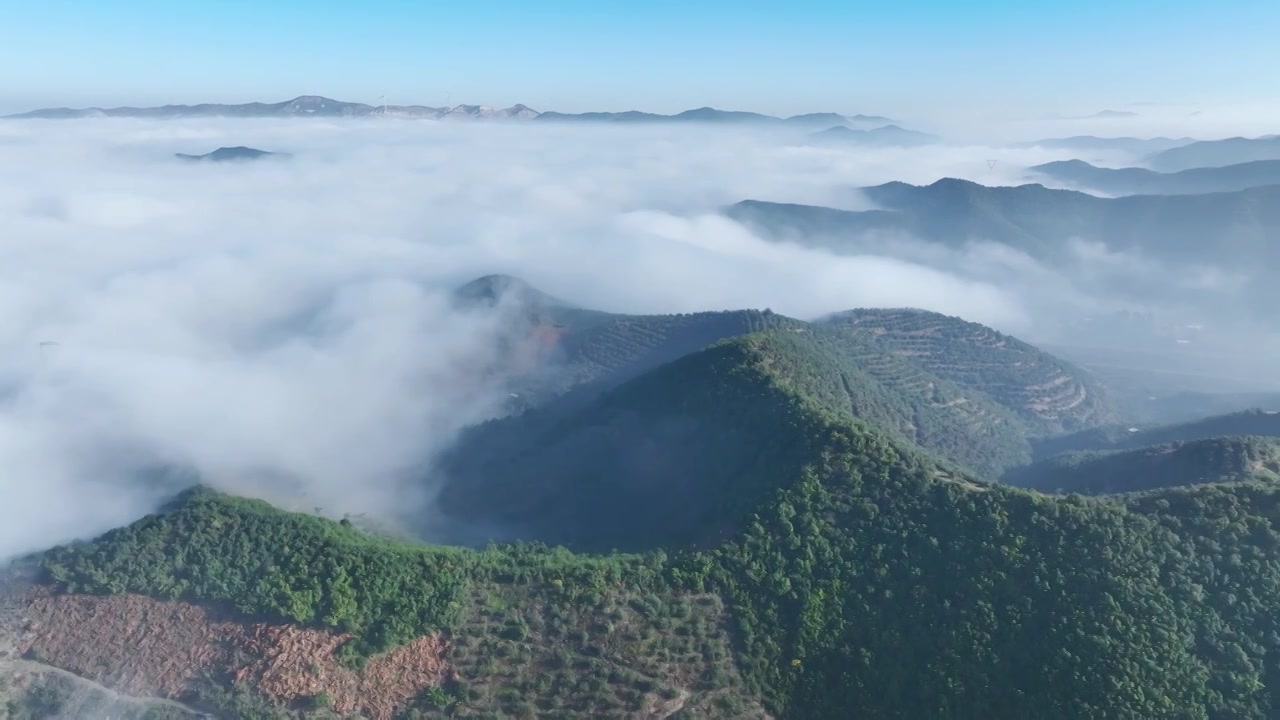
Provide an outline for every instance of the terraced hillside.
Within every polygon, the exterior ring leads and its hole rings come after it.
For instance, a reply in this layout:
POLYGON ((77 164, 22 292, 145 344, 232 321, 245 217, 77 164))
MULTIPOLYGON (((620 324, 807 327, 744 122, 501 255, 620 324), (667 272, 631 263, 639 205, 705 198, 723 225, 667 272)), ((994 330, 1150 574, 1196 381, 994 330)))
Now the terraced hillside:
POLYGON ((908 309, 863 309, 835 314, 821 322, 831 328, 869 338, 890 351, 959 386, 985 394, 1021 416, 1032 430, 1042 434, 1094 427, 1116 421, 1116 414, 1101 384, 1088 373, 1023 342, 982 325, 927 311, 908 309))
POLYGON ((1048 492, 1093 494, 1134 492, 1199 484, 1280 480, 1280 438, 1235 437, 1183 441, 1132 450, 1067 452, 1009 472, 1003 479, 1006 483, 1048 492))
POLYGON ((1131 450, 1155 445, 1230 436, 1280 437, 1280 411, 1253 409, 1245 411, 1214 416, 1181 423, 1143 427, 1124 425, 1112 425, 1060 436, 1038 439, 1033 444, 1036 459, 1045 459, 1065 452, 1131 450))

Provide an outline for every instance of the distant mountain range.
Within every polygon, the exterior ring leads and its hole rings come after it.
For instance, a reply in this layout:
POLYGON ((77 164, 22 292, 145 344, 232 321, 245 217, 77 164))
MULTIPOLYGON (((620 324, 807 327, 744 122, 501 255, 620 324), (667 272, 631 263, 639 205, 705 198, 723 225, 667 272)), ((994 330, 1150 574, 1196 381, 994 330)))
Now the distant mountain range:
POLYGON ((810 139, 816 144, 835 145, 897 146, 902 147, 914 147, 935 144, 942 140, 938 136, 905 129, 896 125, 888 125, 872 129, 856 129, 843 125, 837 125, 810 135, 810 139))
POLYGON ((1265 185, 1280 184, 1280 160, 1261 160, 1219 167, 1203 167, 1168 173, 1133 167, 1116 169, 1095 166, 1080 159, 1047 163, 1029 168, 1033 172, 1086 189, 1090 189, 1112 195, 1129 195, 1150 194, 1171 195, 1232 192, 1265 185))
POLYGON ((1252 409, 1244 411, 1198 419, 1186 422, 1142 428, 1120 424, 1084 430, 1067 435, 1038 439, 1034 443, 1036 460, 1044 460, 1064 453, 1085 452, 1109 452, 1135 450, 1151 446, 1210 439, 1219 437, 1250 436, 1280 438, 1280 413, 1271 410, 1252 409))
POLYGON ((860 114, 849 116, 832 113, 812 113, 783 118, 750 112, 728 111, 706 107, 685 111, 671 116, 637 111, 572 113, 540 112, 521 104, 506 108, 498 108, 476 105, 458 105, 450 108, 415 105, 375 105, 340 101, 318 96, 301 96, 288 101, 273 103, 170 105, 157 107, 77 108, 48 108, 6 116, 10 119, 70 119, 108 117, 162 119, 216 117, 250 118, 343 117, 375 117, 379 116, 447 120, 526 120, 578 122, 656 123, 674 122, 760 124, 775 124, 813 128, 841 125, 876 127, 893 123, 890 118, 860 114))
POLYGON ((247 161, 270 158, 284 159, 291 156, 287 153, 280 153, 265 151, 243 146, 223 147, 202 155, 196 155, 180 153, 176 153, 175 157, 188 161, 218 162, 247 161))
POLYGON ((1015 144, 1018 148, 1036 147, 1084 152, 1111 152, 1116 151, 1145 156, 1197 142, 1192 138, 1168 138, 1164 137, 1148 138, 1123 137, 1074 136, 1065 138, 1050 138, 1015 144))
POLYGON ((1118 198, 1103 198, 1076 191, 1052 189, 1034 183, 1015 187, 989 187, 961 179, 946 178, 924 187, 897 182, 862 189, 864 194, 881 209, 860 211, 746 200, 725 210, 730 217, 754 226, 768 236, 791 239, 839 252, 858 253, 871 250, 862 239, 869 233, 897 232, 942 245, 958 247, 971 240, 999 242, 1047 262, 1070 260, 1071 240, 1081 238, 1104 243, 1114 252, 1135 250, 1168 260, 1248 268, 1273 267, 1280 262, 1280 186, 1255 187, 1235 192, 1178 196, 1140 195, 1118 198))
POLYGON ((1269 135, 1256 138, 1237 137, 1213 141, 1200 141, 1161 151, 1148 158, 1145 164, 1152 169, 1163 172, 1176 172, 1198 168, 1219 167, 1263 160, 1280 160, 1280 136, 1269 135))
POLYGON ((1128 450, 1067 452, 1007 473, 1002 482, 1047 492, 1091 494, 1136 492, 1209 483, 1240 482, 1259 480, 1273 482, 1280 479, 1280 442, 1271 437, 1234 436, 1180 441, 1128 450))

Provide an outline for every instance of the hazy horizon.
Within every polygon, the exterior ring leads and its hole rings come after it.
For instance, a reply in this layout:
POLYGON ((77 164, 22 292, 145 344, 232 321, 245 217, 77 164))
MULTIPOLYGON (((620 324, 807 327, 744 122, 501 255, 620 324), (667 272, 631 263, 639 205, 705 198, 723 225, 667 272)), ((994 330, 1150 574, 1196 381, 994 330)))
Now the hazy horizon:
POLYGON ((922 117, 944 113, 1075 116, 1159 104, 1185 106, 1192 112, 1274 98, 1280 85, 1256 70, 1280 62, 1273 39, 1280 31, 1280 14, 1272 4, 1251 0, 1178 4, 1078 2, 1069 5, 989 3, 958 7, 932 1, 893 5, 812 0, 790 4, 706 2, 697 5, 498 1, 479 6, 422 5, 385 0, 362 4, 279 2, 245 13, 239 3, 190 2, 179 7, 149 1, 9 3, 0 53, 0 111, 13 112, 52 106, 158 105, 167 103, 244 102, 311 94, 372 103, 384 95, 401 104, 522 104, 565 112, 636 109, 669 113, 705 105, 783 115, 822 111, 922 117))

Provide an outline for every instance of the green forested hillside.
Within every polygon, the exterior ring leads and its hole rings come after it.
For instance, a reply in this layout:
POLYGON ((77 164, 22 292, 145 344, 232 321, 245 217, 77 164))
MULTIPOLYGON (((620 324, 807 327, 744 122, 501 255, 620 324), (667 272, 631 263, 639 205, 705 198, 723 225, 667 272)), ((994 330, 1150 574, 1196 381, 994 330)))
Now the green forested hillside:
POLYGON ((775 328, 800 327, 806 323, 765 310, 719 311, 662 315, 626 315, 579 308, 540 291, 516 277, 492 274, 472 281, 454 291, 458 302, 465 307, 501 307, 509 321, 510 331, 502 340, 505 362, 501 365, 512 378, 513 411, 537 407, 570 394, 575 401, 585 401, 651 369, 724 339, 775 328))
POLYGON ((1133 492, 1198 484, 1280 479, 1280 439, 1253 437, 1231 437, 1177 442, 1134 450, 1092 451, 1067 452, 1009 472, 1003 479, 1006 483, 1048 492, 1093 494, 1133 492))
MULTIPOLYGON (((471 282, 457 292, 468 304, 503 305, 519 319, 507 340, 515 380, 511 383, 513 412, 538 408, 542 414, 525 422, 515 434, 529 438, 532 424, 546 424, 568 412, 577 412, 604 393, 647 371, 727 339, 762 331, 786 331, 821 351, 815 355, 828 365, 825 388, 814 396, 836 401, 829 408, 864 420, 985 477, 996 477, 1007 468, 1029 461, 1027 435, 1042 435, 1114 421, 1114 412, 1100 384, 1087 373, 1026 344, 984 326, 923 311, 903 310, 852 310, 809 323, 765 311, 748 310, 667 315, 623 315, 578 309, 507 276, 491 276, 471 282)), ((465 443, 460 455, 476 454, 475 447, 502 446, 492 438, 511 433, 503 427, 486 426, 479 437, 465 443)))
POLYGON ((993 477, 1030 459, 1024 428, 1015 416, 981 396, 967 396, 957 388, 879 350, 854 357, 857 341, 821 332, 780 331, 736 338, 673 362, 581 407, 556 405, 483 425, 466 434, 439 471, 448 480, 439 497, 443 512, 466 527, 495 527, 518 536, 592 550, 635 549, 714 542, 782 476, 793 475, 810 456, 816 432, 809 422, 813 406, 847 420, 862 419, 907 446, 924 448, 949 465, 972 468, 993 477))
MULTIPOLYGON (((242 618, 282 621, 352 632, 356 637, 339 649, 351 664, 427 633, 444 632, 449 639, 454 679, 426 696, 410 716, 591 718, 618 717, 678 697, 689 711, 700 717, 762 717, 734 664, 719 598, 691 592, 670 583, 664 556, 589 557, 525 543, 480 551, 414 544, 366 535, 343 523, 277 510, 264 503, 197 489, 184 494, 161 513, 109 533, 94 542, 53 549, 42 560, 50 581, 62 591, 100 594, 141 593, 165 599, 184 599, 232 607, 242 618)), ((258 710, 247 716, 245 707, 263 708, 261 699, 246 704, 245 687, 229 695, 198 686, 187 699, 221 709, 218 717, 272 719, 294 715, 258 710)))
POLYGON ((910 309, 861 309, 838 313, 825 319, 822 323, 839 332, 856 333, 962 387, 982 392, 1020 415, 1033 432, 1048 433, 1075 430, 1114 422, 1117 414, 1101 384, 1088 373, 1023 342, 976 323, 932 312, 910 309))
POLYGON ((1036 459, 1046 459, 1061 453, 1077 451, 1096 451, 1129 450, 1170 443, 1230 436, 1280 437, 1280 414, 1273 411, 1254 409, 1181 423, 1151 427, 1139 427, 1124 425, 1113 425, 1055 437, 1038 439, 1034 442, 1036 459))
MULTIPOLYGON (((751 335, 723 343, 670 364, 607 394, 580 411, 561 412, 556 408, 486 424, 465 438, 440 471, 449 480, 440 497, 440 507, 451 518, 470 524, 503 527, 515 535, 592 551, 714 544, 775 487, 777 477, 797 474, 821 439, 813 421, 817 407, 850 407, 839 364, 797 333, 751 335)), ((858 397, 864 414, 899 412, 892 397, 879 396, 871 386, 858 397)))
MULTIPOLYGON (((726 402, 720 425, 699 425, 687 439, 715 447, 727 473, 708 462, 682 481, 702 480, 695 521, 711 521, 718 535, 685 534, 702 546, 667 555, 593 557, 514 546, 478 552, 412 546, 367 538, 328 520, 279 513, 260 503, 197 492, 163 513, 87 544, 52 551, 44 563, 63 590, 129 592, 227 602, 244 613, 273 615, 319 625, 344 623, 358 633, 354 654, 376 650, 418 632, 442 628, 455 640, 464 688, 445 705, 472 717, 502 711, 548 718, 611 715, 657 687, 719 694, 694 716, 744 717, 758 698, 775 716, 790 718, 1269 718, 1280 705, 1280 531, 1280 491, 1248 483, 1115 499, 1060 498, 976 483, 941 469, 899 441, 824 408, 808 365, 789 367, 779 355, 743 355, 753 344, 776 341, 762 336, 716 348, 727 360, 700 377, 707 389, 652 398, 652 404, 726 402), (617 639, 627 647, 593 655, 620 606, 658 619, 617 639), (474 660, 474 644, 495 637, 509 643, 501 668, 474 660), (559 625, 530 620, 539 607, 565 614, 559 625), (676 657, 701 669, 657 672, 676 657), (722 620, 699 609, 721 601, 730 612, 722 620), (732 647, 732 671, 714 663, 732 647), (542 682, 548 667, 564 681, 542 682), (753 461, 775 457, 763 472, 753 461), (497 591, 501 604, 482 599, 497 591)), ((556 521, 593 529, 603 508, 590 499, 563 495, 556 521)), ((696 529, 675 521, 652 532, 696 529)), ((645 402, 644 397, 615 394, 612 401, 645 402)), ((660 491, 688 493, 676 481, 660 491)))

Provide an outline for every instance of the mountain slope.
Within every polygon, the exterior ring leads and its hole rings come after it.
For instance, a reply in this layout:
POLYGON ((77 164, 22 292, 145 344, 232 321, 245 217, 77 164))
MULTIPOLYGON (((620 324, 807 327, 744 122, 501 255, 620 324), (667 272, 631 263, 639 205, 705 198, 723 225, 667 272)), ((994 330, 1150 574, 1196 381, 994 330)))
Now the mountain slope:
POLYGON ((1259 263, 1280 263, 1280 186, 1255 187, 1236 192, 1178 196, 1149 195, 1103 198, 1068 190, 1056 190, 1037 185, 987 187, 963 180, 944 179, 924 187, 895 182, 862 190, 881 209, 862 212, 745 200, 725 210, 727 215, 774 237, 796 240, 838 251, 861 252, 857 237, 871 233, 900 233, 955 248, 971 240, 993 241, 1013 247, 1041 261, 1072 262, 1072 249, 1080 238, 1103 243, 1113 252, 1138 251, 1171 261, 1200 262, 1235 268, 1257 268, 1259 263))
MULTIPOLYGON (((618 388, 581 409, 552 407, 480 426, 444 461, 440 473, 449 480, 440 495, 441 510, 455 523, 501 528, 505 537, 527 538, 591 551, 713 545, 733 530, 735 522, 773 490, 775 477, 793 477, 812 456, 817 431, 814 418, 826 412, 852 420, 854 406, 862 419, 890 428, 916 419, 933 431, 921 408, 910 408, 809 340, 791 333, 765 333, 738 338, 677 360, 618 388)), ((989 443, 972 438, 952 438, 953 445, 986 453, 989 443)))
MULTIPOLYGON (((277 512, 262 504, 200 493, 124 530, 47 555, 54 608, 117 602, 128 592, 229 603, 238 624, 254 612, 294 618, 291 633, 330 633, 337 618, 354 618, 358 641, 403 639, 422 632, 445 641, 438 657, 458 679, 422 686, 422 714, 538 714, 556 717, 653 717, 657 703, 681 701, 694 717, 750 717, 757 697, 778 717, 979 718, 1268 718, 1280 700, 1279 594, 1280 490, 1255 484, 1211 486, 1115 500, 1047 497, 1016 489, 976 484, 938 469, 862 424, 845 421, 808 396, 809 378, 782 367, 730 362, 702 394, 729 403, 718 415, 728 426, 703 431, 776 438, 773 449, 732 444, 741 481, 713 488, 729 495, 710 505, 729 531, 714 548, 674 555, 591 557, 520 547, 474 552, 412 546, 365 538, 334 522, 277 512), (781 460, 766 474, 745 465, 761 453, 781 460), (366 597, 351 609, 350 591, 366 597), (105 597, 57 594, 85 590, 105 597)), ((79 652, 103 661, 84 670, 106 676, 119 668, 103 656, 110 643, 91 642, 79 652)), ((34 642, 69 631, 66 613, 49 613, 34 642)), ((561 511, 567 521, 589 523, 599 508, 588 503, 561 511)), ((254 692, 273 693, 279 686, 245 673, 254 692)), ((171 604, 149 605, 155 613, 179 611, 171 604)), ((305 653, 297 673, 309 678, 305 653)))
POLYGON ((37 593, 27 605, 27 652, 88 677, 118 684, 136 692, 188 700, 223 717, 285 717, 284 708, 325 710, 391 720, 411 709, 435 715, 483 712, 562 717, 659 717, 683 709, 707 717, 762 717, 732 662, 720 599, 675 588, 660 581, 661 565, 635 557, 587 558, 525 545, 480 552, 428 547, 363 535, 345 524, 278 511, 262 503, 194 490, 158 514, 86 544, 49 552, 43 564, 59 594, 37 593), (129 647, 141 624, 147 627, 147 643, 129 647))
POLYGON ((558 417, 573 412, 603 393, 634 377, 720 341, 760 331, 788 331, 791 345, 802 344, 813 361, 834 367, 825 397, 842 398, 827 408, 861 419, 982 476, 992 477, 1029 459, 1027 434, 1042 434, 1112 422, 1113 412, 1097 382, 1086 373, 1021 342, 976 324, 926 313, 862 310, 838 314, 819 323, 807 323, 764 311, 733 311, 660 316, 626 316, 579 309, 542 293, 516 279, 494 276, 475 281, 457 292, 469 303, 509 304, 520 319, 511 333, 508 367, 513 369, 511 411, 553 405, 548 412, 558 417), (900 324, 903 335, 897 345, 880 336, 900 324), (923 334, 932 350, 928 357, 912 349, 923 334))
POLYGON ((1010 472, 1003 479, 1005 483, 1049 492, 1093 494, 1133 492, 1209 483, 1280 479, 1280 441, 1272 438, 1237 437, 1184 441, 1133 450, 1068 452, 1010 472))
POLYGON ((1184 422, 1147 428, 1117 425, 1081 431, 1073 434, 1036 440, 1035 451, 1037 458, 1044 459, 1063 452, 1130 450, 1153 445, 1199 440, 1227 436, 1245 436, 1280 437, 1280 413, 1256 409, 1184 422))
POLYGON ((1219 167, 1264 160, 1280 160, 1280 136, 1266 136, 1257 138, 1238 137, 1212 141, 1201 141, 1158 152, 1147 159, 1146 164, 1152 169, 1163 172, 1175 172, 1197 168, 1219 167))
POLYGON ((1170 173, 1161 173, 1143 168, 1111 168, 1097 167, 1081 160, 1068 160, 1033 166, 1028 170, 1074 185, 1112 195, 1127 195, 1150 194, 1172 195, 1232 192, 1260 186, 1280 184, 1280 160, 1262 160, 1221 167, 1197 168, 1170 173))
POLYGON ((984 393, 1020 415, 1032 429, 1044 434, 1073 430, 1116 422, 1116 412, 1100 383, 1088 373, 1025 343, 981 325, 927 311, 907 309, 862 309, 838 313, 825 319, 822 323, 840 331, 855 333, 909 359, 936 375, 964 387, 984 393))

